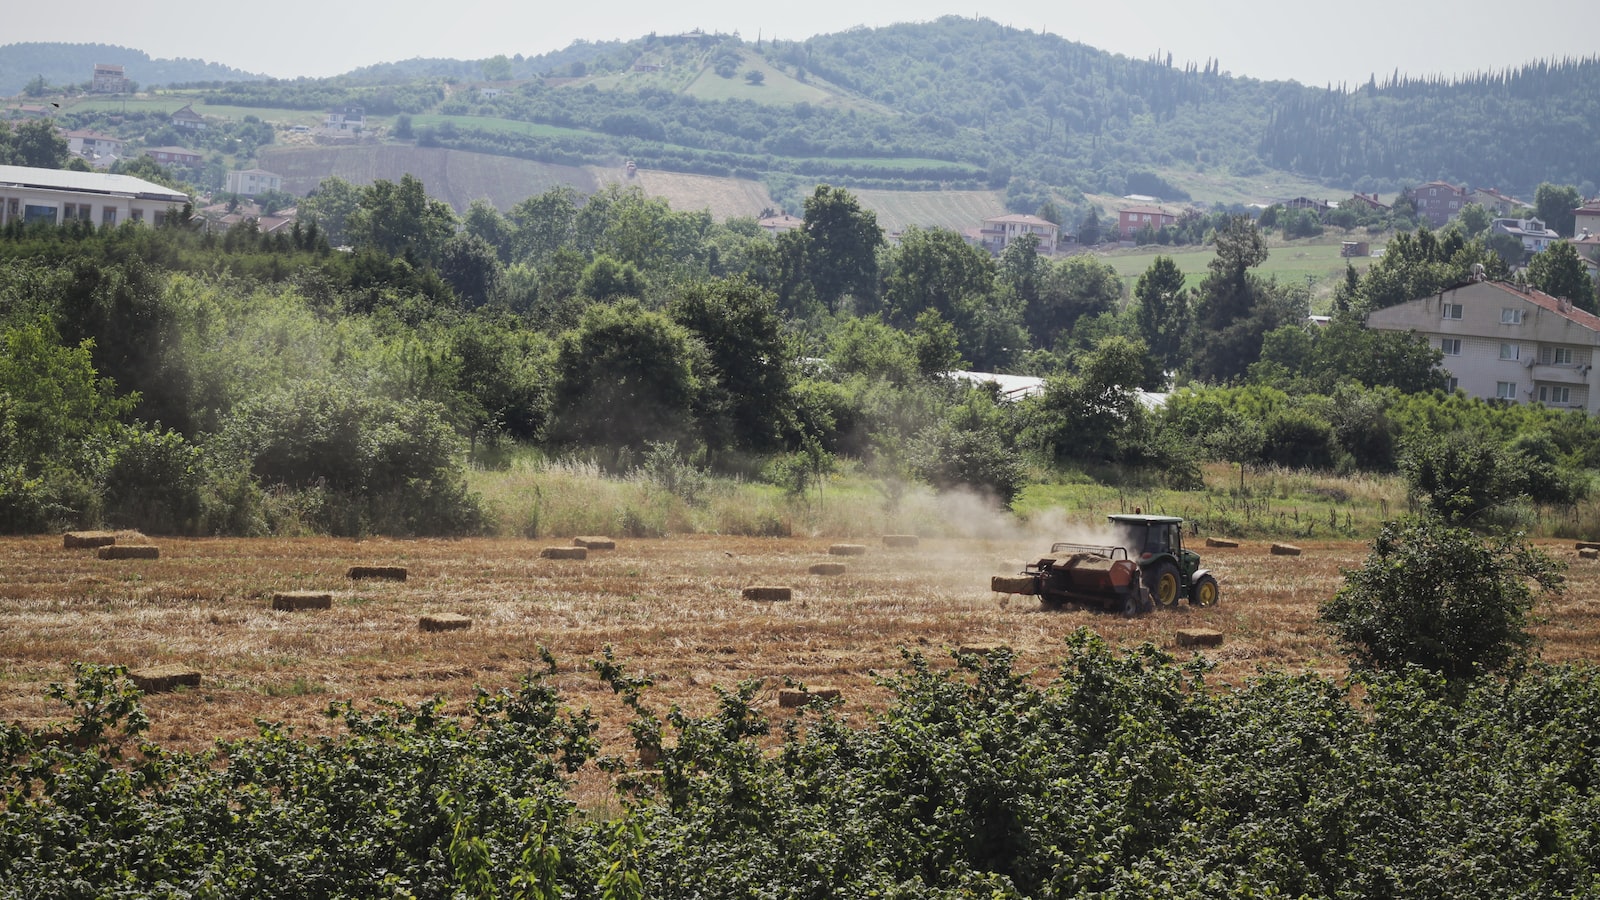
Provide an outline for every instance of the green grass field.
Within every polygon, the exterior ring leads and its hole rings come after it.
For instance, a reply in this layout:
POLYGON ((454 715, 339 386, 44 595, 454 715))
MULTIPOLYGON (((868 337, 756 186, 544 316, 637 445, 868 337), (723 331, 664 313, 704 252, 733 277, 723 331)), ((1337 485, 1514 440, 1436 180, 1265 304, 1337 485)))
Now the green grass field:
MULTIPOLYGON (((1269 244, 1269 257, 1256 271, 1264 277, 1276 277, 1280 283, 1303 284, 1310 280, 1313 312, 1323 311, 1331 297, 1334 286, 1343 278, 1347 263, 1364 273, 1373 261, 1370 257, 1347 259, 1341 257, 1342 235, 1325 235, 1316 239, 1269 244)), ((1157 247, 1112 251, 1102 256, 1102 261, 1112 266, 1123 277, 1130 295, 1138 277, 1149 268, 1157 256, 1170 256, 1185 275, 1186 286, 1196 287, 1208 272, 1207 266, 1215 256, 1214 248, 1206 247, 1157 247)), ((1368 240, 1363 234, 1359 239, 1368 240)))
POLYGON ((708 66, 684 89, 686 94, 705 101, 734 100, 748 100, 770 105, 793 105, 804 102, 819 106, 834 106, 847 107, 853 105, 847 98, 811 83, 803 83, 769 65, 763 58, 747 52, 738 73, 728 78, 722 77, 708 66), (760 85, 751 85, 746 80, 746 72, 757 71, 762 73, 763 81, 760 85))
POLYGON ((323 121, 324 113, 313 110, 297 110, 267 107, 254 107, 203 103, 197 96, 180 93, 168 94, 164 93, 151 96, 142 96, 126 99, 87 99, 67 102, 63 109, 72 112, 96 112, 119 113, 148 112, 171 113, 187 105, 192 105, 196 113, 206 117, 225 120, 241 120, 247 116, 254 116, 264 121, 281 125, 316 125, 323 121))

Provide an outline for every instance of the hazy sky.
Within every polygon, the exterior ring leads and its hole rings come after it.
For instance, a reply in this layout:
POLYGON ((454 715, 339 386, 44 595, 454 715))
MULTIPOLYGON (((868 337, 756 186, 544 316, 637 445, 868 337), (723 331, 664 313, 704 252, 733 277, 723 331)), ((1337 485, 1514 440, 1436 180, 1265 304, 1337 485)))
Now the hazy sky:
POLYGON ((538 55, 581 39, 599 41, 694 29, 794 39, 856 27, 929 20, 945 15, 985 16, 1018 29, 1041 30, 1136 59, 1171 51, 1177 64, 1218 57, 1225 72, 1262 79, 1292 79, 1315 85, 1364 82, 1370 73, 1453 74, 1515 66, 1539 58, 1592 55, 1600 50, 1594 28, 1600 0, 1550 0, 1527 7, 1498 0, 1351 0, 1313 4, 1235 0, 1142 0, 982 6, 926 0, 767 2, 756 0, 606 0, 584 3, 386 0, 286 0, 238 5, 216 3, 211 14, 198 13, 199 4, 180 4, 167 13, 158 5, 88 0, 76 3, 18 2, 11 5, 0 25, 0 43, 47 41, 119 44, 160 57, 200 58, 278 77, 334 75, 364 65, 423 56, 476 59, 502 54, 538 55))

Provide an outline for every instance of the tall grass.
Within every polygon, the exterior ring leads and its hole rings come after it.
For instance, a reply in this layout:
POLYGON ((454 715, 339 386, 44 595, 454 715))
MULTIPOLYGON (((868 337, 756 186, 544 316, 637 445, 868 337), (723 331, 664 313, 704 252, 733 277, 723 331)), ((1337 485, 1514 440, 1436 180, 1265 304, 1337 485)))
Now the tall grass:
MULTIPOLYGON (((698 533, 754 536, 867 537, 890 533, 914 533, 929 537, 987 537, 1046 532, 1067 524, 1100 525, 1107 515, 1139 511, 1185 517, 1199 535, 1252 538, 1365 539, 1375 536, 1383 523, 1420 509, 1400 476, 1365 473, 1342 475, 1267 467, 1240 473, 1237 465, 1207 464, 1201 491, 1166 489, 1154 473, 1109 468, 1055 473, 1025 489, 1010 512, 975 494, 936 493, 925 486, 881 481, 851 463, 801 493, 758 481, 703 475, 697 486, 669 488, 642 470, 623 476, 607 475, 593 463, 518 457, 506 469, 472 471, 468 486, 482 498, 495 533, 505 536, 554 537, 593 534, 645 537, 698 533)), ((1543 537, 1595 539, 1600 533, 1600 500, 1590 500, 1566 510, 1516 505, 1497 511, 1493 525, 1543 537)))

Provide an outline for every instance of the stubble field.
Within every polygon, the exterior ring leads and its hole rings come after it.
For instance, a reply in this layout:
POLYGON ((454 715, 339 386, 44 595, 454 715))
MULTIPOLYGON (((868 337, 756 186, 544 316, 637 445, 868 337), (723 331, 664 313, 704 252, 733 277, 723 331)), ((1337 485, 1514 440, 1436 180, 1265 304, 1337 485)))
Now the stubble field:
MULTIPOLYGON (((70 680, 72 660, 140 668, 177 663, 202 673, 201 686, 145 697, 153 740, 172 750, 203 750, 218 738, 252 736, 257 719, 287 723, 307 738, 326 732, 322 712, 332 700, 380 698, 410 704, 438 696, 458 711, 478 687, 495 690, 544 667, 538 647, 547 647, 560 664, 554 682, 572 707, 591 707, 600 720, 603 753, 630 753, 624 710, 587 666, 607 645, 632 672, 655 677, 647 702, 705 713, 716 704, 715 687, 764 678, 762 701, 780 718, 777 695, 787 679, 841 690, 846 712, 863 712, 885 701, 872 676, 900 667, 905 649, 947 665, 953 648, 1009 647, 1020 668, 1048 680, 1067 634, 1087 626, 1118 646, 1151 642, 1174 651, 1177 629, 1202 626, 1223 632, 1225 643, 1204 653, 1215 665, 1212 682, 1240 683, 1260 667, 1341 676, 1345 665, 1315 620, 1317 605, 1339 587, 1342 569, 1359 565, 1369 549, 1363 541, 1309 542, 1302 557, 1271 556, 1264 541, 1205 551, 1205 562, 1222 581, 1222 602, 1214 608, 1164 611, 1132 619, 1090 611, 1044 612, 1031 599, 989 592, 989 575, 1012 573, 1049 544, 1037 538, 924 540, 915 549, 891 549, 872 539, 864 556, 830 557, 828 539, 696 536, 624 541, 583 561, 539 559, 542 542, 495 539, 436 541, 302 539, 158 540, 160 560, 102 561, 90 550, 69 550, 56 536, 0 540, 0 720, 36 720, 62 716, 46 695, 49 683, 70 680), (291 590, 332 591, 331 610, 282 612, 271 609, 271 594, 291 590), (405 565, 407 582, 348 581, 344 573, 352 565, 405 565), (470 630, 432 633, 418 629, 419 617, 442 611, 470 616, 470 630), (763 603, 742 599, 741 589, 755 584, 793 587, 791 602, 763 603), (838 577, 807 574, 810 564, 843 561, 849 570, 838 577)), ((1577 559, 1570 543, 1544 546, 1570 565, 1566 596, 1540 607, 1541 655, 1551 662, 1592 658, 1600 630, 1600 563, 1577 559)))

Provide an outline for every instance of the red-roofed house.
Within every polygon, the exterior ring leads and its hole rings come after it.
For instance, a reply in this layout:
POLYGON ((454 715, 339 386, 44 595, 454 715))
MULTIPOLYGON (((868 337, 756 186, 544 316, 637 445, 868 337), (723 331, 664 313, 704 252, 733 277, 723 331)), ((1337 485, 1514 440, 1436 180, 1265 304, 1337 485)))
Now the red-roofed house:
POLYGON ((1387 212, 1391 207, 1387 204, 1382 203, 1377 192, 1370 195, 1358 192, 1346 203, 1352 206, 1360 207, 1377 212, 1387 212))
POLYGON ((1146 205, 1139 205, 1119 209, 1119 217, 1118 232, 1122 239, 1130 240, 1138 230, 1146 226, 1158 230, 1165 226, 1175 224, 1177 217, 1158 206, 1146 205))
POLYGON ((189 130, 204 130, 207 126, 206 119, 192 109, 192 105, 187 104, 169 115, 169 120, 174 127, 189 130))
POLYGON ((1468 201, 1478 203, 1488 210, 1492 218, 1510 218, 1516 210, 1530 207, 1530 205, 1504 194, 1493 188, 1479 188, 1471 192, 1468 201))
POLYGON ((798 230, 804 227, 804 219, 785 213, 779 213, 774 215, 767 216, 759 219, 757 223, 762 230, 775 237, 784 232, 798 230))
POLYGON ((1414 189, 1412 194, 1419 220, 1433 228, 1441 228, 1457 216, 1469 200, 1466 192, 1445 182, 1435 181, 1420 186, 1414 189))
POLYGON ((1574 235, 1581 235, 1586 231, 1591 235, 1600 235, 1600 198, 1592 198, 1574 210, 1574 235))
POLYGON ((1444 353, 1443 368, 1450 373, 1453 385, 1474 397, 1585 410, 1592 415, 1600 410, 1600 394, 1593 369, 1600 342, 1600 318, 1565 301, 1532 289, 1522 290, 1504 282, 1471 282, 1428 296, 1369 313, 1365 324, 1373 329, 1416 333, 1444 353))

